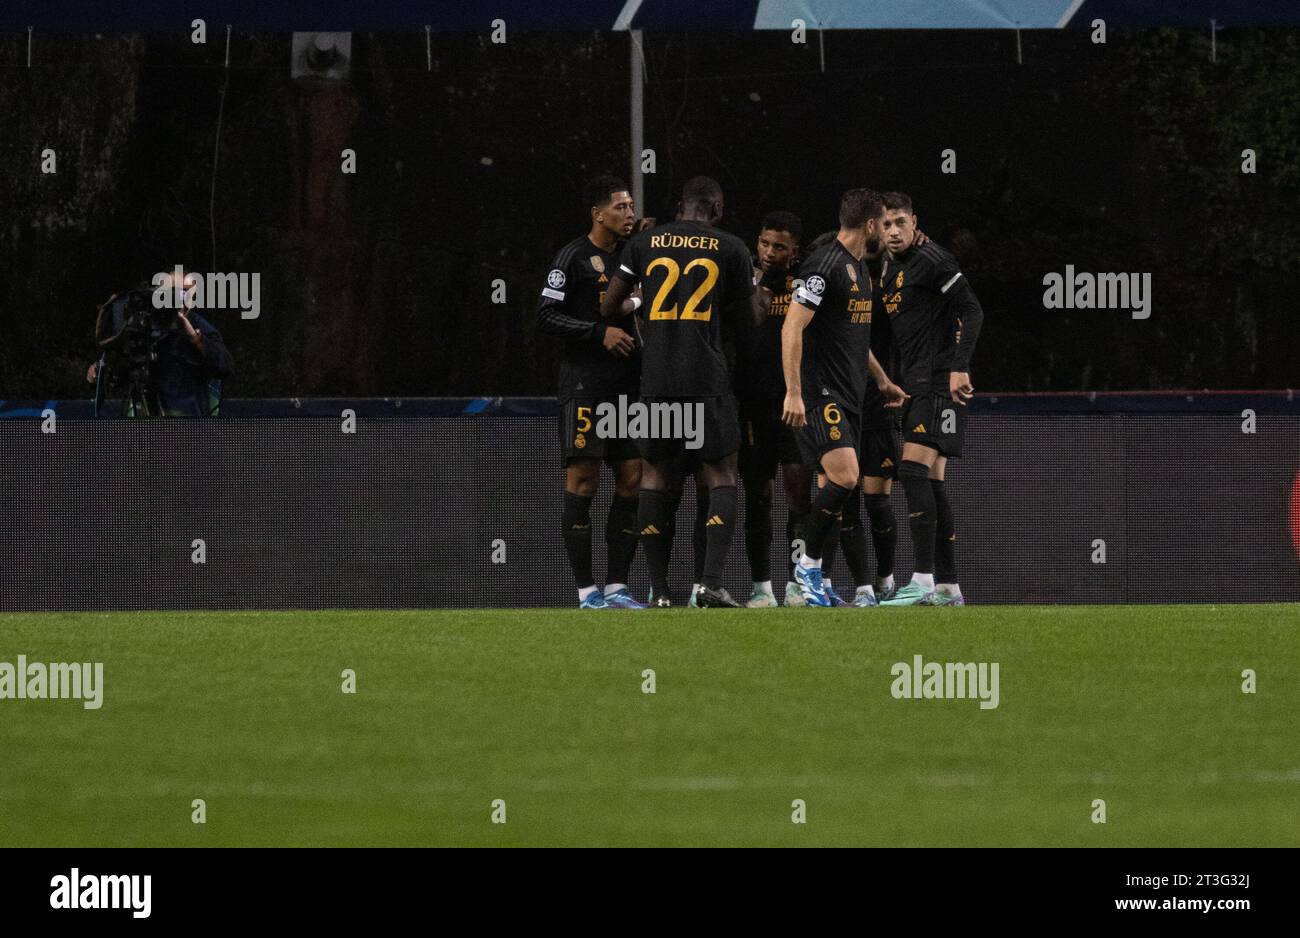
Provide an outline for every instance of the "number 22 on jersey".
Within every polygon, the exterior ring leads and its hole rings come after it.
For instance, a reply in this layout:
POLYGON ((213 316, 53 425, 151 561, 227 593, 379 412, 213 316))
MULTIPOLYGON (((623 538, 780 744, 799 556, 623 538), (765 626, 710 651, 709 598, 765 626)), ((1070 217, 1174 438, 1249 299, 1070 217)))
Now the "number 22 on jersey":
POLYGON ((646 270, 647 278, 656 267, 663 266, 666 270, 665 279, 657 291, 648 313, 648 320, 674 320, 679 319, 677 304, 665 308, 664 304, 673 292, 679 278, 690 275, 693 269, 700 268, 704 271, 704 277, 684 305, 679 318, 707 322, 711 319, 712 304, 703 309, 698 308, 709 296, 719 277, 719 267, 712 259, 698 258, 690 261, 683 270, 673 258, 659 257, 649 263, 646 270))

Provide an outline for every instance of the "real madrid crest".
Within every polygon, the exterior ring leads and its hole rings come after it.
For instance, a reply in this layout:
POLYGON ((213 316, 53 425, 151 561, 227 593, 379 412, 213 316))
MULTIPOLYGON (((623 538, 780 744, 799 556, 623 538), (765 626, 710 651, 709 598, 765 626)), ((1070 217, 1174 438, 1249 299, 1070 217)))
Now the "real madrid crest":
POLYGON ((903 285, 904 276, 903 271, 900 270, 896 278, 895 284, 895 288, 900 290, 903 285))
POLYGON ((846 270, 851 281, 856 285, 858 280, 856 269, 852 263, 846 263, 846 270))
POLYGON ((574 442, 575 447, 579 449, 585 448, 586 441, 583 434, 580 433, 576 435, 574 442))
POLYGON ((841 432, 838 427, 832 426, 829 432, 830 439, 834 441, 838 441, 841 437, 841 432))
POLYGON ((598 256, 591 256, 590 261, 593 269, 599 273, 604 273, 605 268, 604 263, 602 258, 598 256))

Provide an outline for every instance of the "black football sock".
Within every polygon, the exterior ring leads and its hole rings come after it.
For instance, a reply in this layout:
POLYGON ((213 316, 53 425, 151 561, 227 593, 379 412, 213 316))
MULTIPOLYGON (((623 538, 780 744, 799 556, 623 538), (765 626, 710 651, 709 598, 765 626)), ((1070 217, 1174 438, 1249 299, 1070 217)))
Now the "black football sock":
POLYGON ((627 584, 631 565, 637 546, 638 497, 634 496, 619 496, 615 494, 608 516, 606 527, 607 569, 606 583, 627 584))
POLYGON ((669 558, 671 555, 677 529, 677 519, 683 496, 683 486, 677 485, 666 490, 668 510, 667 527, 669 558))
POLYGON ((707 494, 702 494, 696 489, 696 512, 694 518, 692 532, 693 558, 693 583, 702 583, 705 575, 708 539, 706 526, 709 516, 709 502, 707 494))
POLYGON ((837 517, 831 526, 823 546, 821 567, 824 579, 833 578, 833 569, 838 552, 842 517, 837 517))
POLYGON ((913 544, 915 573, 932 574, 934 570, 936 511, 934 495, 928 476, 928 468, 923 464, 908 459, 901 462, 899 474, 904 488, 909 514, 909 523, 913 544))
POLYGON ((956 538, 953 512, 946 494, 944 482, 940 480, 930 480, 936 509, 935 554, 935 575, 936 583, 957 584, 955 542, 956 538))
POLYGON ((787 514, 787 544, 789 548, 789 568, 792 572, 797 561, 797 553, 806 549, 808 532, 809 514, 804 511, 797 511, 790 509, 787 514))
POLYGON ((566 490, 564 494, 561 522, 564 543, 576 584, 580 590, 595 585, 592 570, 592 536, 590 512, 592 497, 575 494, 566 490))
POLYGON ((839 520, 841 509, 850 491, 828 480, 815 497, 809 525, 806 552, 806 556, 813 561, 821 561, 833 526, 839 520))
POLYGON ((710 491, 706 524, 706 534, 707 548, 702 583, 710 589, 720 589, 733 536, 737 509, 737 490, 735 484, 713 487, 710 491))
POLYGON ((745 485, 745 548, 753 582, 760 583, 771 580, 771 545, 773 529, 772 518, 772 502, 766 491, 766 485, 760 482, 757 486, 745 485))
POLYGON ((841 511, 840 543, 855 586, 859 587, 870 584, 866 533, 863 528, 861 517, 861 495, 860 488, 854 487, 841 511))
POLYGON ((643 546, 652 586, 656 598, 668 596, 668 568, 671 549, 671 538, 669 523, 670 496, 664 491, 642 489, 640 493, 638 519, 639 537, 643 546))
POLYGON ((869 494, 865 499, 871 527, 871 536, 877 563, 877 579, 882 580, 893 574, 897 539, 896 523, 889 496, 884 494, 869 494))

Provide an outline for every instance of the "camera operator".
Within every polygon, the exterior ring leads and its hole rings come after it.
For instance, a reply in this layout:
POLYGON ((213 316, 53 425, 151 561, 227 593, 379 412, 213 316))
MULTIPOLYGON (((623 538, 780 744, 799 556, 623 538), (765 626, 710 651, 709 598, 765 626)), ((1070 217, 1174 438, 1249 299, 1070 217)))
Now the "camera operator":
POLYGON ((98 310, 95 338, 103 353, 99 361, 89 366, 87 382, 96 383, 95 412, 111 387, 122 390, 125 416, 214 416, 218 412, 221 393, 221 379, 229 375, 232 361, 219 331, 195 310, 186 308, 185 294, 195 283, 195 274, 185 274, 181 290, 174 290, 173 274, 165 274, 153 284, 111 296, 98 310), (154 297, 175 297, 159 307, 154 297))

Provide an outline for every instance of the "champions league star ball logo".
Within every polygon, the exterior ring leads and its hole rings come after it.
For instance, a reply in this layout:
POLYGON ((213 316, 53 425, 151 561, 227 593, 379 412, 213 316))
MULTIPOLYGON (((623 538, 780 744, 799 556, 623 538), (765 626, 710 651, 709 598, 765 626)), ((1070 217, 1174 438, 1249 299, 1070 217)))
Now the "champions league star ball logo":
POLYGON ((556 289, 563 287, 566 281, 565 274, 560 269, 555 269, 550 272, 547 279, 547 283, 551 288, 556 289))
POLYGON ((805 286, 808 291, 813 294, 819 295, 823 293, 825 288, 825 281, 819 275, 812 275, 805 282, 805 286))

